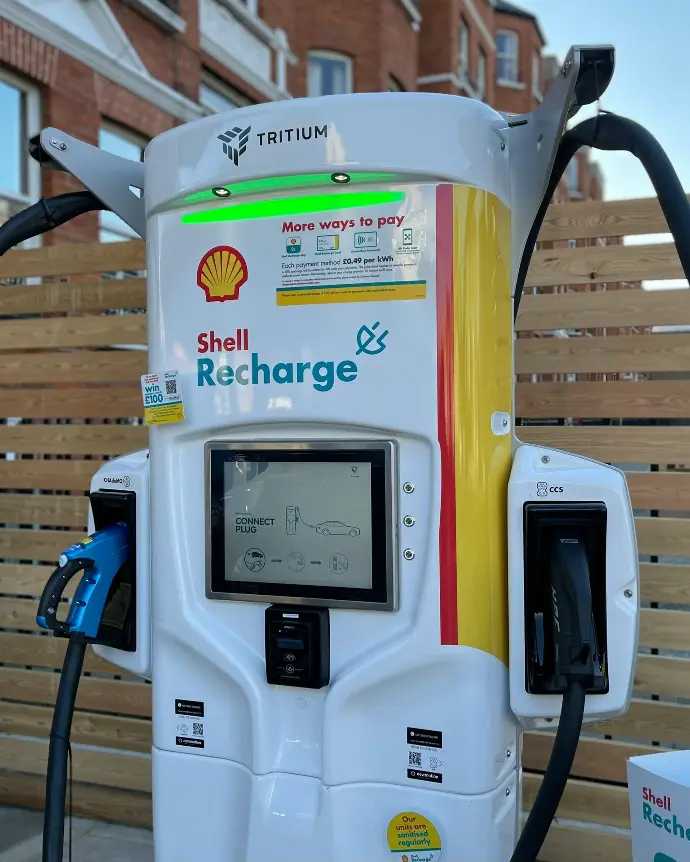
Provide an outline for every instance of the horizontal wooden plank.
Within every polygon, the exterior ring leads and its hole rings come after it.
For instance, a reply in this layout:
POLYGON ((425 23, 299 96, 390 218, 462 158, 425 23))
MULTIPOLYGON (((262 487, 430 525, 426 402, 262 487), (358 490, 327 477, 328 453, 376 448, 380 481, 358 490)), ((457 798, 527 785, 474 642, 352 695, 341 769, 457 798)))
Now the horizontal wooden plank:
POLYGON ((0 279, 40 276, 55 276, 141 270, 146 266, 145 243, 141 240, 116 243, 62 243, 37 249, 12 251, 4 255, 0 261, 0 279))
POLYGON ((539 856, 539 862, 601 862, 631 862, 632 857, 631 842, 629 834, 608 832, 601 828, 581 827, 570 825, 552 824, 539 856))
POLYGON ((515 359, 516 373, 523 374, 639 372, 684 372, 690 370, 690 334, 670 334, 659 334, 598 336, 594 337, 580 336, 565 338, 522 338, 515 341, 515 359))
POLYGON ((685 277, 674 243, 658 243, 646 245, 616 245, 542 250, 534 252, 525 282, 526 287, 574 284, 591 284, 627 281, 636 282, 647 279, 680 279, 685 277))
MULTIPOLYGON (((71 726, 71 739, 74 744, 79 744, 146 753, 151 751, 151 722, 143 719, 84 712, 75 710, 71 726)), ((53 713, 53 707, 22 704, 8 701, 0 701, 0 733, 30 737, 49 738, 53 713)))
POLYGON ((550 447, 610 463, 669 464, 690 464, 690 427, 635 427, 613 426, 600 427, 588 426, 521 426, 516 428, 516 434, 522 442, 550 447))
POLYGON ((101 455, 113 456, 128 453, 148 446, 148 429, 145 425, 113 424, 75 424, 46 424, 0 425, 0 452, 12 452, 18 454, 41 454, 45 455, 70 454, 74 456, 101 455))
MULTIPOLYGON (((103 679, 91 676, 83 676, 80 681, 76 701, 77 709, 115 713, 151 719, 151 686, 143 682, 103 679)), ((53 707, 56 701, 60 677, 58 672, 4 667, 0 667, 0 699, 16 701, 53 707)))
MULTIPOLYGON (((70 527, 82 529, 86 527, 89 508, 87 496, 22 493, 0 493, 0 523, 70 527)), ((0 571, 0 593, 2 590, 2 575, 0 571)))
POLYGON ((561 294, 526 295, 522 298, 516 325, 517 331, 548 331, 562 329, 637 327, 690 324, 690 291, 682 289, 671 289, 648 291, 641 289, 627 289, 612 291, 572 291, 561 294))
POLYGON ((659 233, 668 233, 668 226, 657 198, 651 198, 608 201, 575 201, 550 205, 545 215, 539 236, 539 241, 552 241, 583 238, 618 237, 629 235, 643 235, 659 233))
POLYGON ((0 563, 0 593, 31 596, 40 595, 50 574, 54 571, 55 566, 23 564, 0 563))
POLYGON ((685 611, 676 610, 642 609, 640 615, 639 646, 678 651, 690 651, 690 614, 685 611))
MULTIPOLYGON (((11 633, 0 631, 0 655, 4 664, 9 665, 40 667, 52 669, 60 669, 63 663, 67 640, 54 637, 48 634, 31 634, 11 633)), ((87 672, 114 675, 123 675, 123 671, 96 655, 92 648, 87 648, 83 670, 87 672)))
MULTIPOLYGON (((627 784, 627 760, 632 757, 656 753, 662 749, 648 745, 624 743, 593 738, 583 735, 580 739, 571 772, 572 777, 615 783, 622 785, 627 784)), ((523 764, 526 769, 544 772, 548 763, 553 745, 554 735, 549 733, 531 732, 523 736, 523 764)))
POLYGON ((635 672, 635 693, 639 695, 658 695, 662 697, 677 697, 690 699, 690 660, 682 658, 652 655, 638 655, 635 672))
POLYGON ((0 344, 4 351, 34 348, 54 348, 110 346, 117 345, 143 345, 147 343, 147 314, 138 314, 76 316, 42 319, 19 320, 5 319, 0 321, 0 344))
MULTIPOLYGON (((570 820, 622 828, 630 828, 630 814, 628 792, 626 787, 601 784, 571 778, 567 784, 555 816, 570 820)), ((523 773, 523 811, 530 811, 542 782, 541 775, 523 773)))
POLYGON ((682 472, 627 472, 626 477, 633 507, 641 509, 672 510, 690 510, 690 473, 682 472))
POLYGON ((690 707, 682 705, 649 700, 633 699, 626 715, 611 721, 603 722, 595 726, 597 731, 621 739, 635 739, 645 743, 658 742, 664 745, 677 745, 684 748, 690 747, 690 707))
POLYGON ((69 387, 50 389, 26 388, 0 389, 0 417, 16 417, 28 419, 57 419, 61 418, 82 419, 93 419, 140 418, 144 415, 140 387, 130 386, 105 386, 87 389, 82 386, 69 387))
POLYGON ((84 532, 72 531, 21 529, 7 529, 0 529, 0 557, 8 559, 21 560, 34 560, 57 564, 57 560, 64 549, 84 536, 84 532))
POLYGON ((516 388, 516 409, 518 417, 540 419, 575 418, 638 418, 647 420, 657 418, 690 418, 690 381, 674 380, 670 381, 549 383, 519 383, 516 388))
MULTIPOLYGON (((150 757, 134 753, 97 751, 81 748, 77 743, 71 747, 75 782, 84 782, 105 787, 126 789, 147 793, 151 792, 151 764, 150 757)), ((8 737, 0 737, 0 770, 8 770, 41 776, 45 780, 48 751, 48 744, 38 740, 24 740, 8 737)))
POLYGON ((0 489, 38 490, 57 490, 77 492, 89 491, 91 479, 103 462, 96 460, 63 460, 23 459, 11 461, 0 460, 0 489))
MULTIPOLYGON (((690 519, 684 518, 637 518, 635 522, 639 554, 650 555, 684 557, 690 557, 690 519)), ((690 567, 686 570, 690 575, 690 567)))
POLYGON ((641 597, 643 601, 673 604, 690 604, 690 566, 681 565, 650 563, 640 563, 641 597))
MULTIPOLYGON (((74 782, 70 789, 70 799, 74 816, 144 828, 152 828, 152 807, 150 795, 89 784, 74 782)), ((44 776, 0 770, 0 804, 11 806, 40 810, 44 808, 45 790, 45 780, 44 776)))
MULTIPOLYGON (((36 622, 37 599, 23 599, 0 597, 0 628, 13 629, 28 631, 33 631, 39 628, 36 622)), ((61 619, 66 617, 68 608, 66 603, 61 610, 61 619)))
POLYGON ((63 282, 34 285, 0 286, 0 316, 65 312, 80 313, 91 313, 114 309, 142 309, 146 307, 146 280, 142 278, 127 278, 125 279, 97 279, 81 282, 63 282))
POLYGON ((0 385, 19 385, 36 384, 44 386, 48 384, 119 383, 139 382, 141 375, 147 373, 148 353, 142 350, 80 350, 76 351, 43 351, 35 353, 0 354, 0 385))

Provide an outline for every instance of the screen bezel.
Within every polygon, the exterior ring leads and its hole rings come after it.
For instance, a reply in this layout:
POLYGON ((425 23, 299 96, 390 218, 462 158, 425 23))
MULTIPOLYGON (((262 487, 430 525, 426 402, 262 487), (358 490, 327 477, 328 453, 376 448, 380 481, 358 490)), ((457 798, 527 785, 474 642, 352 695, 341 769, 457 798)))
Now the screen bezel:
POLYGON ((355 608, 390 611, 398 608, 396 476, 397 466, 395 441, 341 441, 213 441, 205 443, 206 557, 206 597, 212 599, 293 604, 337 608, 355 608), (266 459, 276 461, 336 461, 359 460, 371 463, 372 533, 372 588, 332 587, 285 583, 279 584, 254 581, 229 581, 225 579, 225 519, 222 498, 224 491, 224 464, 240 455, 249 460, 266 459))

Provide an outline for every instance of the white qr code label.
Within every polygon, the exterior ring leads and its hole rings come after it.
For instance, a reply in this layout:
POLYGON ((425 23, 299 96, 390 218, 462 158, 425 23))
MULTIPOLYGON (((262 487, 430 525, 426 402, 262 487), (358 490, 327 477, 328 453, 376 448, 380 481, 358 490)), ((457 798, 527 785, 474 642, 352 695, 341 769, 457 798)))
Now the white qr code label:
POLYGON ((145 422, 149 425, 156 425, 182 422, 184 418, 184 409, 179 371, 173 370, 161 374, 148 374, 142 376, 141 383, 145 422))
POLYGON ((442 771, 443 761, 442 754, 443 736, 441 731, 407 727, 407 778, 416 781, 424 781, 439 784, 443 784, 443 776, 442 771))
POLYGON ((176 746, 201 749, 205 748, 204 735, 204 727, 205 707, 204 702, 179 698, 174 701, 176 746))

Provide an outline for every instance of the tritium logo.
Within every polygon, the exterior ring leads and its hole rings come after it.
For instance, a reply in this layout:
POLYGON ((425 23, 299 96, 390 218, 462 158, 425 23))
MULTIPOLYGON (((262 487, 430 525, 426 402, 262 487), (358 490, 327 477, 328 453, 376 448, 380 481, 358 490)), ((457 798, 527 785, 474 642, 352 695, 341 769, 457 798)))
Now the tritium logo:
POLYGON ((238 165, 239 157, 244 154, 247 148, 251 126, 244 129, 236 126, 217 136, 222 143, 223 151, 233 163, 236 167, 238 165))

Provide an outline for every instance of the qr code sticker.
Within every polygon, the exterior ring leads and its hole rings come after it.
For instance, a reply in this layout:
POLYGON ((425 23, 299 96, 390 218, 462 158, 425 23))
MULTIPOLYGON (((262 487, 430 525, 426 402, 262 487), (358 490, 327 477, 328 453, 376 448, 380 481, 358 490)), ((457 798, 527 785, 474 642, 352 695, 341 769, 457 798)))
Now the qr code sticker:
POLYGON ((421 752, 411 751, 409 753, 409 765, 421 767, 422 763, 421 752))
POLYGON ((193 722, 193 736, 203 736, 203 723, 197 722, 193 722))
POLYGON ((174 379, 172 380, 166 380, 166 395, 172 395, 177 393, 177 383, 174 379))

